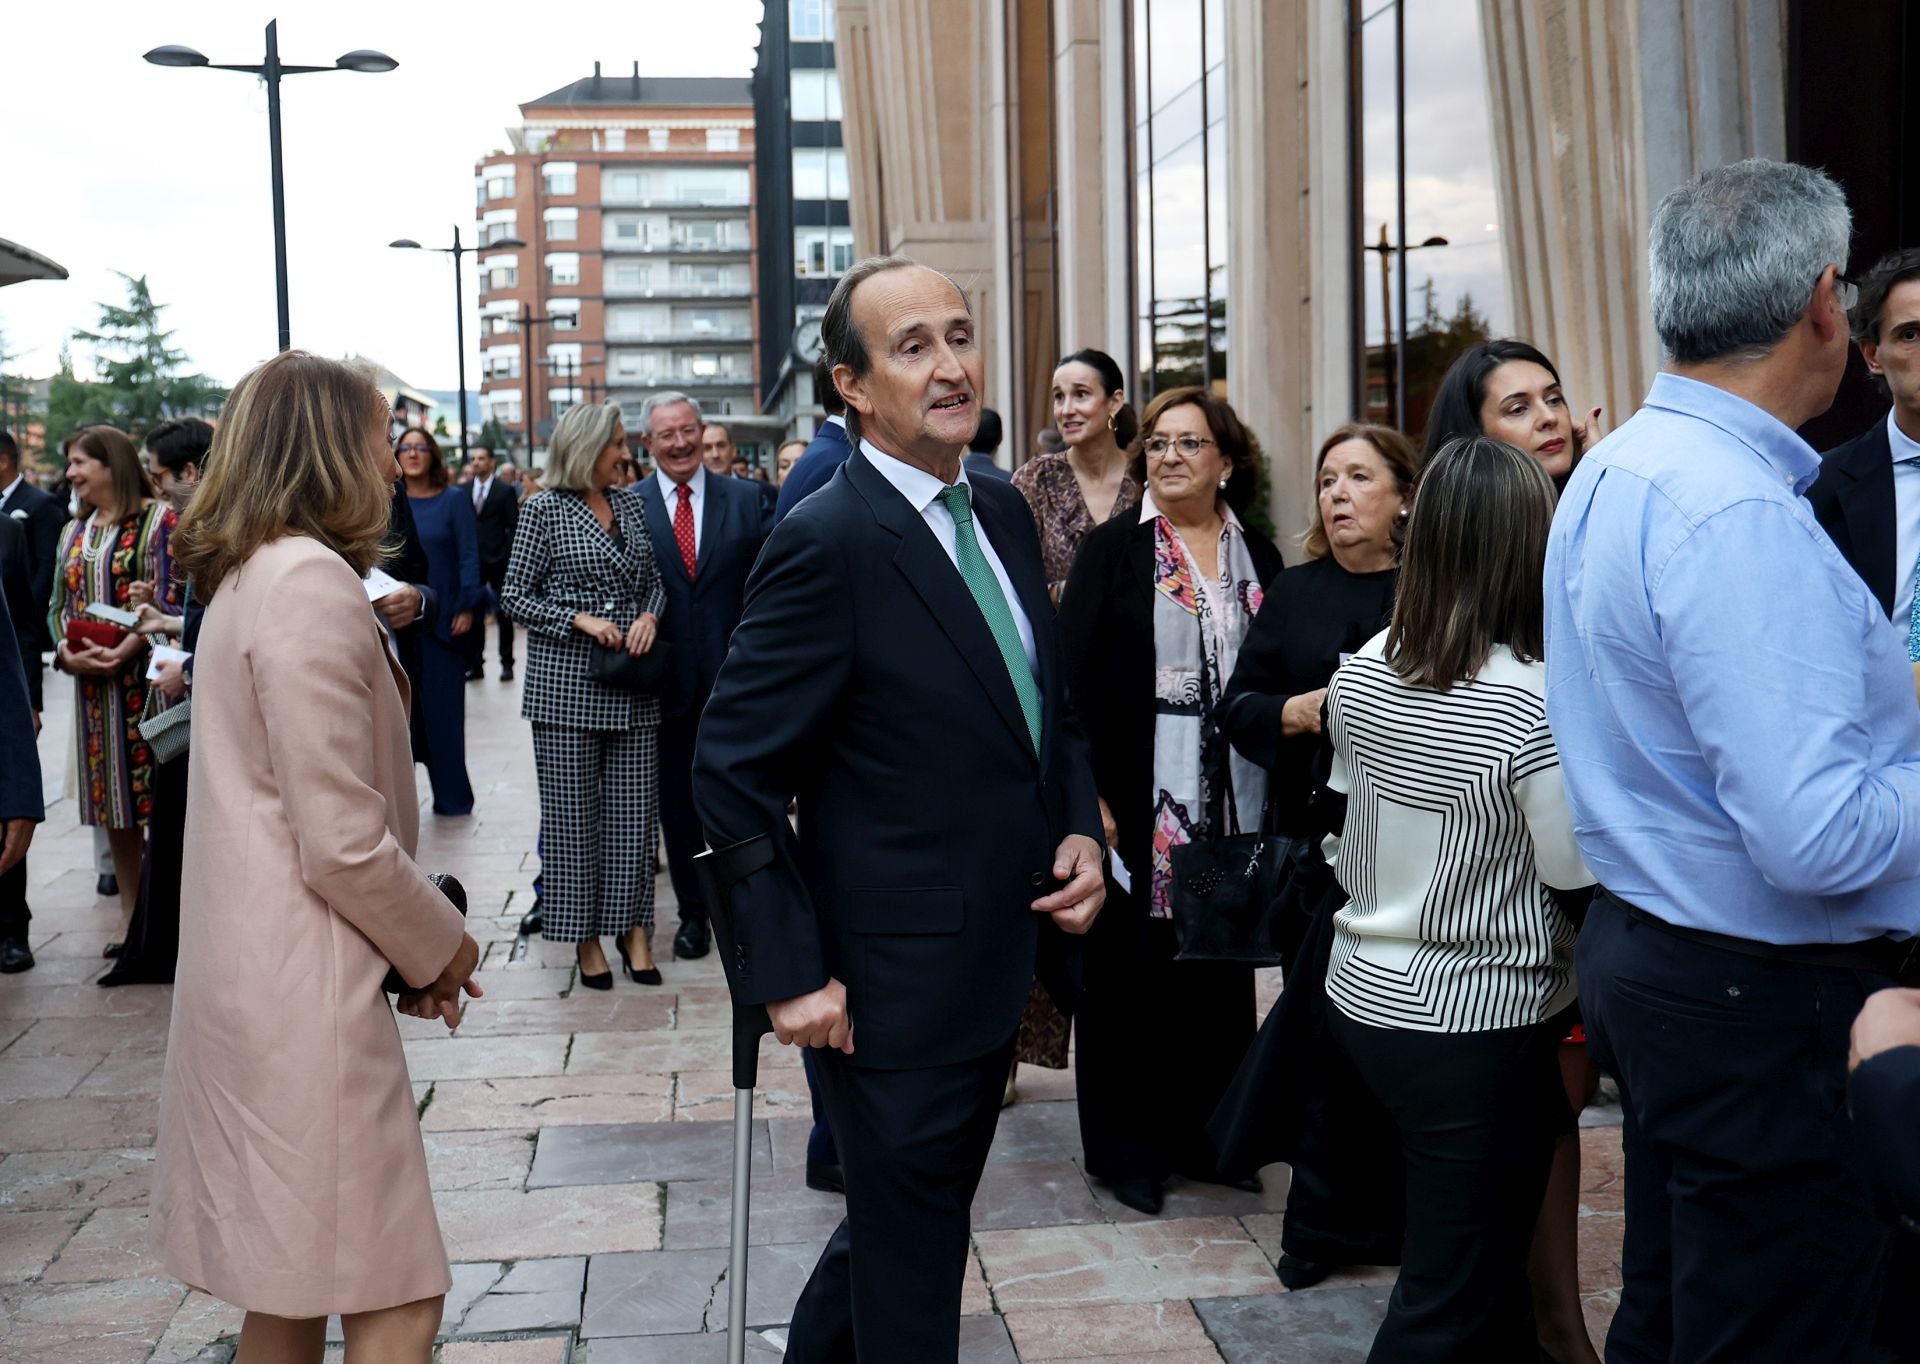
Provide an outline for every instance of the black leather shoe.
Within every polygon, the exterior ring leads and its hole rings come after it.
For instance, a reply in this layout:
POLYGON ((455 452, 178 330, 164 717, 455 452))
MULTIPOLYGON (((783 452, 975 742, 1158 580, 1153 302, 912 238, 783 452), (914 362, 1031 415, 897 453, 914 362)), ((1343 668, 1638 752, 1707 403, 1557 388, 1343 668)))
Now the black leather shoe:
POLYGON ((466 681, 483 681, 485 676, 484 667, 474 667, 467 670, 464 675, 466 681))
POLYGON ((806 1165, 805 1182, 807 1187, 822 1192, 845 1195, 845 1186, 841 1167, 837 1164, 828 1164, 809 1161, 806 1165))
POLYGON ((25 938, 14 937, 0 941, 0 974, 15 974, 31 969, 36 963, 25 938))
POLYGON ((1339 1266, 1331 1262, 1321 1262, 1306 1260, 1284 1252, 1276 1266, 1277 1277, 1288 1290, 1298 1290, 1311 1287, 1327 1279, 1339 1266))
POLYGON ((1116 1199, 1129 1208, 1147 1215, 1158 1215, 1162 1209, 1163 1203, 1162 1190, 1157 1182, 1144 1178, 1135 1178, 1112 1183, 1110 1187, 1116 1199))
POLYGON ((540 935, 543 930, 544 920, 542 899, 536 897, 533 906, 521 919, 518 928, 519 934, 531 937, 540 935))
POLYGON ((503 682, 511 682, 514 678, 514 669, 513 665, 509 663, 502 666, 499 680, 503 682))
POLYGON ((1212 1168, 1182 1168, 1176 1171, 1191 1182, 1211 1184, 1244 1192, 1259 1194, 1265 1190, 1257 1177, 1231 1179, 1212 1168))
POLYGON ((710 924, 703 918, 684 920, 674 939, 674 954, 676 959, 683 960, 697 959, 708 954, 710 943, 710 924))
POLYGON ((117 897, 119 893, 119 887, 116 875, 112 873, 104 873, 99 876, 96 885, 96 892, 99 897, 104 898, 117 897))

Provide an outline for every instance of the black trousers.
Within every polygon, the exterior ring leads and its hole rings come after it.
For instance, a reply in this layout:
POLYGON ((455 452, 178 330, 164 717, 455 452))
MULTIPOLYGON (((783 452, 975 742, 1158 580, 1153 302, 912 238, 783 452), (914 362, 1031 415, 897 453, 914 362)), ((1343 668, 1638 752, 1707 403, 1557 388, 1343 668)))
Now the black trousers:
POLYGON ((19 939, 25 941, 29 936, 29 926, 32 918, 27 899, 28 874, 27 869, 28 858, 23 857, 18 864, 0 876, 0 941, 19 939))
POLYGON ((1571 1125, 1554 1050, 1561 1030, 1550 1024, 1468 1033, 1440 1033, 1376 1027, 1357 1022, 1330 1005, 1331 1031, 1398 1129, 1403 1157, 1406 1218, 1400 1273, 1369 1358, 1382 1364, 1535 1364, 1539 1357, 1527 1271, 1528 1254, 1547 1183, 1557 1136, 1571 1125))
POLYGON ((166 763, 154 764, 154 802, 146 836, 139 893, 121 954, 106 977, 116 983, 173 983, 179 944, 180 897, 188 791, 189 755, 184 754, 166 763))
POLYGON ((1603 895, 1595 900, 1579 940, 1577 962, 1591 1055, 1619 1084, 1623 1106, 1626 1216, 1622 1295, 1607 1342, 1608 1364, 1710 1364, 1782 1360, 1800 1364, 1848 1364, 1865 1359, 1881 1282, 1886 1233, 1856 1153, 1845 1103, 1850 1025, 1868 994, 1893 982, 1879 975, 1757 957, 1691 941, 1627 914, 1619 902, 1603 895))
POLYGON ((694 707, 687 715, 662 720, 658 733, 660 823, 666 848, 669 876, 678 904, 681 923, 705 919, 708 913, 693 868, 693 859, 705 848, 705 835, 693 798, 691 778, 700 707, 694 707))
POLYGON ((962 1284, 969 1244, 970 1208, 992 1140, 1014 1045, 1012 1039, 986 1056, 953 1065, 909 1070, 863 1069, 837 1051, 816 1050, 814 1071, 837 1138, 847 1193, 847 1213, 823 1252, 794 1309, 786 1356, 787 1364, 848 1364, 895 1360, 917 1364, 956 1364, 962 1284))
POLYGON ((1227 962, 1174 961, 1177 945, 1170 920, 1146 919, 1144 904, 1110 883, 1106 907, 1086 939, 1085 983, 1075 1015, 1076 1096, 1087 1172, 1109 1182, 1145 1179, 1158 1183, 1175 1171, 1206 1180, 1216 1179, 1214 1151, 1204 1129, 1253 1039, 1255 1028, 1254 968, 1227 962))
POLYGON ((474 628, 467 636, 471 667, 483 665, 485 653, 485 622, 490 613, 496 624, 498 635, 498 652, 502 668, 514 667, 515 628, 510 618, 497 608, 508 565, 505 560, 495 565, 481 564, 481 581, 491 591, 493 608, 491 613, 484 610, 476 612, 474 628))

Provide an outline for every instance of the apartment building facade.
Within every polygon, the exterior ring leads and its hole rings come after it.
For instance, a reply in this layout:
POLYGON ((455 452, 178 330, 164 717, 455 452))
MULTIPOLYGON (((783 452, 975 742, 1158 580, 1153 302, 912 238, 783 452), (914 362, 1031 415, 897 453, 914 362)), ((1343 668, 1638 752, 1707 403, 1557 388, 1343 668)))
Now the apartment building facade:
POLYGON ((521 106, 522 125, 509 131, 509 147, 476 161, 482 412, 506 430, 520 456, 540 463, 555 422, 574 403, 612 401, 622 406, 630 432, 638 431, 638 406, 650 392, 670 388, 694 393, 710 415, 745 424, 735 437, 750 445, 758 437, 754 123, 748 81, 734 78, 642 77, 637 61, 629 75, 592 74, 521 106))

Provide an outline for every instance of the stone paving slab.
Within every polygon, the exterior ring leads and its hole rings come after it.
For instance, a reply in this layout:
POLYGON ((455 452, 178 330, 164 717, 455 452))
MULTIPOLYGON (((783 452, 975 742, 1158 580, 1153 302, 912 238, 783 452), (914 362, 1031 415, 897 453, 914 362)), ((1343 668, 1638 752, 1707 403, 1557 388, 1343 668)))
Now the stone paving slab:
POLYGON ((468 1190, 501 1189, 523 1190, 534 1153, 534 1132, 484 1131, 423 1132, 430 1183, 436 1193, 468 1190))
MULTIPOLYGON (((444 1131, 486 1129, 523 1131, 546 1127, 666 1122, 671 1110, 671 1077, 644 1075, 599 1075, 439 1081, 432 1084, 431 1101, 420 1119, 424 1131, 444 1131)), ((611 1182, 578 1180, 569 1182, 611 1182)))
POLYGON ((447 1343, 440 1351, 440 1364, 568 1364, 573 1352, 571 1336, 544 1336, 500 1341, 457 1341, 447 1343))
POLYGON ((149 1098, 117 1099, 90 1097, 0 1102, 0 1152, 57 1151, 93 1149, 150 1144, 154 1141, 158 1108, 149 1098))
POLYGON ((659 1251, 651 1254, 596 1254, 590 1261, 581 1330, 582 1337, 694 1334, 706 1330, 714 1296, 727 1265, 727 1252, 721 1249, 659 1251))
POLYGON ((1145 1358, 1163 1362, 1169 1354, 1214 1360, 1220 1358, 1189 1302, 1175 1301, 1138 1304, 1015 1309, 1006 1313, 1005 1324, 1024 1364, 1051 1364, 1055 1361, 1145 1358))
MULTIPOLYGON (((790 1323, 794 1306, 824 1247, 819 1243, 798 1243, 752 1247, 748 1258, 747 1322, 752 1328, 790 1323)), ((717 1286, 709 1316, 709 1329, 725 1332, 733 1289, 730 1278, 723 1277, 717 1286)))
POLYGON ((1181 1298, 1276 1293, 1282 1290, 1272 1267, 1238 1222, 1227 1218, 1198 1218, 1125 1225, 1062 1226, 976 1233, 975 1244, 1001 1311, 1018 1306, 1057 1306, 1109 1302, 1148 1302, 1181 1298))
POLYGON ((38 1278, 73 1236, 88 1215, 84 1209, 77 1210, 0 1212, 0 1283, 21 1283, 38 1278))
MULTIPOLYGON (((803 1241, 823 1243, 845 1214, 845 1199, 840 1196, 806 1188, 802 1170, 773 1168, 763 1175, 757 1167, 749 1201, 749 1242, 755 1246, 803 1241)), ((731 1178, 668 1183, 664 1244, 666 1249, 693 1249, 723 1247, 728 1244, 731 1222, 731 1178)))
POLYGON ((576 1327, 580 1323, 587 1262, 584 1256, 551 1259, 521 1260, 509 1268, 460 1318, 455 1334, 474 1335, 536 1331, 576 1327))
POLYGON ((55 1055, 0 1058, 0 1095, 9 1100, 26 1100, 60 1098, 69 1095, 105 1058, 98 1055, 67 1056, 55 1055))
POLYGON ((474 999, 467 1002, 456 1035, 465 1038, 577 1031, 604 1033, 662 1030, 671 1024, 672 998, 636 993, 640 986, 623 991, 584 991, 564 999, 474 999))
POLYGON ((153 1155, 151 1147, 12 1154, 0 1161, 0 1209, 23 1210, 59 1208, 86 1209, 96 1207, 143 1205, 148 1197, 153 1155))
POLYGON ((519 1259, 658 1249, 661 1233, 660 1189, 648 1183, 541 1189, 518 1192, 491 1190, 435 1193, 435 1206, 449 1254, 453 1260, 519 1259))
MULTIPOLYGON (((665 1182, 730 1178, 732 1166, 732 1123, 619 1124, 591 1127, 555 1127, 542 1132, 529 1181, 530 1188, 646 1181, 665 1182)), ((754 1122, 753 1163, 756 1170, 772 1167, 765 1122, 754 1122)))
POLYGON ((562 1071, 571 1038, 566 1033, 480 1038, 455 1035, 444 1038, 427 1038, 404 1043, 410 1077, 414 1082, 466 1079, 503 1079, 558 1075, 562 1071))
POLYGON ((1002 1111, 989 1157, 989 1161, 1042 1162, 1074 1160, 1082 1154, 1076 1104, 1062 1102, 1021 1103, 1002 1111))
POLYGON ((44 1283, 88 1282, 158 1276, 165 1274, 153 1248, 148 1226, 148 1214, 144 1208, 104 1208, 93 1211, 41 1277, 44 1283))
POLYGON ((1257 1297, 1228 1297, 1195 1299, 1192 1307, 1227 1364, 1365 1364, 1374 1336, 1385 1317, 1389 1288, 1382 1286, 1339 1288, 1257 1297))
POLYGON ((989 1162, 972 1204, 971 1225, 975 1230, 995 1230, 1105 1221, 1101 1207, 1078 1166, 1071 1161, 1021 1162, 989 1162))

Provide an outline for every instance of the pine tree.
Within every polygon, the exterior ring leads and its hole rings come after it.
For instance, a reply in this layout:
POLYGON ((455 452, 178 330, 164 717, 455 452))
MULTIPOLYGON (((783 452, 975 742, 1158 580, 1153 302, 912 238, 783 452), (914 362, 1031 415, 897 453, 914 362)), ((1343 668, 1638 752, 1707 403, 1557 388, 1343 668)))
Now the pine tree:
MULTIPOLYGON (((75 330, 74 339, 88 342, 96 351, 100 382, 89 387, 105 390, 112 415, 94 419, 109 421, 137 435, 174 416, 213 416, 225 398, 225 391, 208 376, 187 371, 190 361, 186 351, 170 344, 175 333, 161 326, 162 306, 153 300, 146 278, 118 273, 127 286, 127 306, 101 304, 98 331, 75 330)), ((64 369, 71 376, 71 364, 64 369)))

